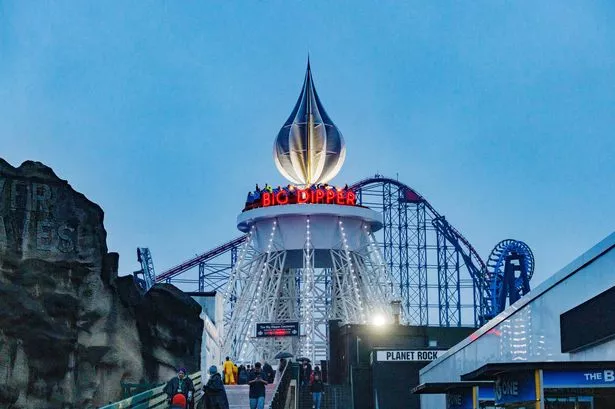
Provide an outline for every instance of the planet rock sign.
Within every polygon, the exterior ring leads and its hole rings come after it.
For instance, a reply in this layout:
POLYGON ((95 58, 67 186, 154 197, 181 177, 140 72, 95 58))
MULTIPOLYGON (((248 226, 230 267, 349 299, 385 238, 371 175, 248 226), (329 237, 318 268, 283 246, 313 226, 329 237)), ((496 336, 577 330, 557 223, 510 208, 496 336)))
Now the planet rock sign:
POLYGON ((276 165, 280 173, 287 179, 296 184, 308 186, 309 185, 328 182, 339 172, 345 159, 346 151, 344 140, 340 131, 328 116, 321 103, 315 89, 312 78, 309 60, 302 90, 298 100, 290 116, 281 129, 275 141, 273 154, 276 165))

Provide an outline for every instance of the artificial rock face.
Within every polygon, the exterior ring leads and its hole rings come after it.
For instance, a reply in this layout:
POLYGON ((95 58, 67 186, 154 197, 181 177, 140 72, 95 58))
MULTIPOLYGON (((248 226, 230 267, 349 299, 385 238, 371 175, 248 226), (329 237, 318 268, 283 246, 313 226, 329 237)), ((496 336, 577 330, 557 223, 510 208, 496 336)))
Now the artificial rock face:
MULTIPOLYGON (((160 341, 152 338, 150 325, 162 332, 154 318, 155 311, 130 276, 117 278, 118 255, 107 251, 102 209, 57 177, 51 169, 37 162, 26 162, 16 169, 0 158, 0 407, 25 408, 90 408, 119 399, 121 390, 120 381, 160 381, 158 374, 168 376, 179 362, 197 369, 200 352, 199 341, 188 350, 176 347, 166 350, 162 357, 153 361, 151 350, 159 347, 160 341), (197 347, 194 357, 188 356, 197 347), (189 365, 193 357, 195 365, 189 365)), ((196 302, 176 294, 169 298, 173 304, 196 302)), ((195 326, 194 311, 187 309, 186 326, 195 326)), ((190 338, 189 332, 183 335, 190 338)))

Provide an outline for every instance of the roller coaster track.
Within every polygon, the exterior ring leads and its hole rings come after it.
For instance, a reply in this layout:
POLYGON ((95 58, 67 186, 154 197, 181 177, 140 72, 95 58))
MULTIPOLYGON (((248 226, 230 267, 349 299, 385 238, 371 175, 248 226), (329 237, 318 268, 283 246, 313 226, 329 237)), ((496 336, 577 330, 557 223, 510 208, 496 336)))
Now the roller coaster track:
MULTIPOLYGON (((442 216, 435 209, 424 197, 408 186, 397 180, 378 176, 359 181, 351 186, 361 204, 383 213, 385 239, 382 245, 387 264, 399 276, 402 300, 406 298, 405 311, 411 323, 422 325, 433 325, 434 317, 429 316, 429 309, 439 308, 439 325, 446 326, 462 325, 461 309, 471 307, 462 303, 462 288, 473 287, 474 324, 478 325, 497 314, 493 289, 493 275, 470 242, 442 216), (438 239, 437 244, 428 243, 426 228, 437 233, 438 239), (459 273, 463 266, 468 270, 472 284, 467 284, 459 273), (410 231, 410 222, 404 217, 413 217, 423 211, 422 220, 412 220, 414 230, 410 231), (428 280, 428 271, 437 270, 437 285, 428 280), (430 289, 436 288, 439 294, 429 294, 430 289), (431 248, 437 256, 426 256, 431 248), (419 258, 417 263, 410 259, 415 256, 419 258), (435 296, 439 304, 432 304, 435 296), (433 263, 437 258, 437 268, 433 263), (424 227, 418 227, 422 221, 424 227), (367 203, 371 199, 377 201, 367 203), (431 230, 426 225, 432 225, 431 230)), ((201 268, 207 263, 229 251, 234 252, 247 239, 245 234, 213 249, 198 255, 157 275, 156 282, 166 282, 197 266, 201 268)), ((223 280, 228 269, 234 266, 233 256, 230 265, 224 264, 216 271, 218 281, 223 280)))
MULTIPOLYGON (((475 271, 486 272, 486 267, 484 262, 478 253, 465 237, 460 233, 451 225, 446 222, 444 216, 441 216, 425 198, 408 186, 396 180, 388 178, 366 178, 350 186, 354 190, 358 190, 369 184, 378 183, 391 183, 405 190, 405 193, 408 194, 408 200, 419 200, 423 201, 430 211, 437 215, 437 218, 443 222, 442 225, 446 227, 447 233, 463 244, 469 253, 469 257, 475 262, 479 263, 479 268, 475 271)), ((482 277, 481 280, 487 277, 482 277)), ((481 282, 486 283, 486 281, 481 282)))
MULTIPOLYGON (((486 321, 490 316, 494 316, 494 309, 496 304, 491 301, 495 298, 492 294, 492 278, 483 260, 470 242, 441 215, 437 211, 425 198, 410 187, 394 179, 377 176, 371 178, 367 178, 353 184, 351 188, 358 192, 359 198, 361 190, 368 186, 378 184, 388 184, 396 186, 400 193, 398 201, 409 203, 423 203, 432 214, 431 222, 435 229, 459 252, 474 283, 475 293, 475 320, 477 324, 486 321)), ((386 218, 387 213, 383 211, 383 216, 386 218)), ((383 223, 387 225, 387 220, 383 223)))
POLYGON ((490 295, 492 298, 490 303, 496 306, 493 311, 493 315, 487 318, 491 318, 504 310, 507 294, 511 304, 529 291, 529 282, 533 275, 535 263, 533 253, 527 244, 519 240, 506 239, 497 244, 491 252, 487 262, 487 266, 491 279, 489 283, 490 295), (508 281, 506 275, 506 265, 512 259, 520 260, 518 268, 520 274, 517 278, 513 275, 510 279, 512 285, 508 286, 508 281))
POLYGON ((170 280, 170 279, 179 275, 197 266, 202 263, 206 262, 242 244, 248 236, 244 235, 234 239, 215 248, 199 255, 165 271, 156 277, 156 282, 162 282, 170 280))

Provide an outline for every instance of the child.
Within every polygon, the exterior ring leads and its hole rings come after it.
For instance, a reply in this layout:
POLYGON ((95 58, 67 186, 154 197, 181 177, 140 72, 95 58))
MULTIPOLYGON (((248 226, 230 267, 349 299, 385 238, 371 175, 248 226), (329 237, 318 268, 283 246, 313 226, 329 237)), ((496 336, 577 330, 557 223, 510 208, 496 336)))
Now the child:
POLYGON ((179 393, 178 393, 173 396, 171 403, 170 409, 186 409, 186 405, 187 403, 186 398, 183 394, 179 393))

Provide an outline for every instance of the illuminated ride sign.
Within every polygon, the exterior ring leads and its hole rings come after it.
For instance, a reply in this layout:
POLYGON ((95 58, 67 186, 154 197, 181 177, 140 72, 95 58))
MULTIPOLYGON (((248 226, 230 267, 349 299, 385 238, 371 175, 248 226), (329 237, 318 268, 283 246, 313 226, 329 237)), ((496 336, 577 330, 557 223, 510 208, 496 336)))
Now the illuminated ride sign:
POLYGON ((340 189, 330 187, 326 188, 322 187, 318 188, 311 187, 312 188, 301 189, 294 188, 292 189, 284 188, 275 189, 270 191, 264 190, 250 194, 244 210, 248 210, 261 207, 265 207, 294 204, 329 204, 349 206, 357 206, 355 192, 348 188, 340 189))
POLYGON ((299 322, 288 322, 284 323, 256 323, 256 338, 280 337, 299 336, 299 322))

